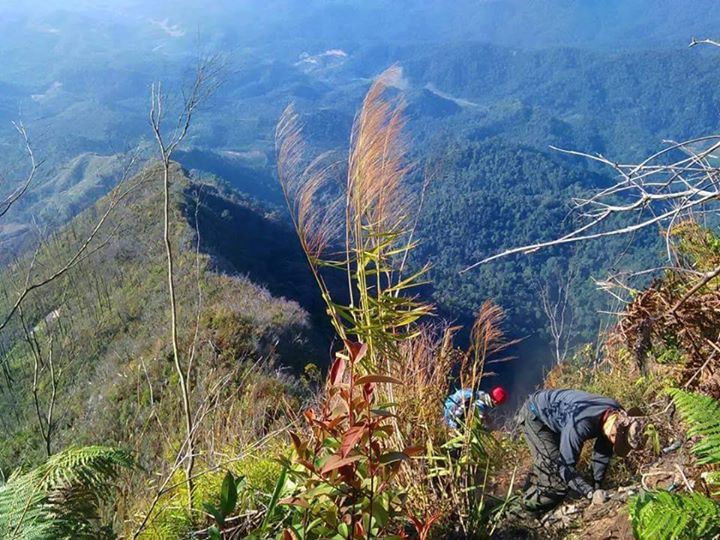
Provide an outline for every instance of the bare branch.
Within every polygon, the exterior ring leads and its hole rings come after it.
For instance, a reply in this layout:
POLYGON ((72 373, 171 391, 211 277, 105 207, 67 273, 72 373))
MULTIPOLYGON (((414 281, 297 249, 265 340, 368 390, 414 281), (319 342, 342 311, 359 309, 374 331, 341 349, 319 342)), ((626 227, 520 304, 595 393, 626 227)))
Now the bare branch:
MULTIPOLYGON (((183 102, 178 114, 177 125, 168 140, 164 135, 162 123, 165 98, 159 82, 151 86, 151 102, 149 116, 150 125, 156 141, 162 166, 163 204, 163 237, 165 249, 170 321, 170 331, 175 369, 178 375, 186 433, 185 453, 177 458, 184 464, 185 480, 187 488, 187 506, 190 517, 193 512, 193 470, 195 461, 194 434, 196 426, 194 422, 190 397, 191 391, 190 383, 192 366, 195 352, 195 342, 199 325, 196 323, 196 331, 192 347, 188 354, 187 370, 183 369, 178 342, 178 319, 174 269, 175 262, 170 234, 170 216, 171 160, 174 152, 188 134, 194 115, 201 103, 217 89, 221 82, 220 75, 224 67, 217 56, 200 58, 196 67, 194 80, 188 93, 183 93, 183 102)), ((196 252, 196 265, 200 261, 196 252)))
POLYGON ((36 161, 27 133, 22 123, 17 123, 13 122, 13 125, 23 139, 25 146, 26 152, 30 161, 31 168, 23 184, 7 197, 4 201, 0 202, 0 217, 3 217, 18 200, 24 195, 31 183, 38 169, 39 165, 36 161))
POLYGON ((464 273, 481 265, 513 254, 528 254, 543 248, 632 233, 660 223, 670 227, 697 212, 716 212, 720 210, 720 169, 711 165, 710 159, 720 147, 720 135, 714 135, 671 144, 636 165, 615 163, 602 156, 555 148, 562 153, 582 157, 608 166, 619 175, 616 183, 586 198, 575 198, 571 202, 580 219, 587 221, 562 237, 552 240, 509 249, 483 259, 463 269, 460 273, 464 273), (635 214, 641 217, 645 211, 652 215, 633 224, 610 222, 614 218, 635 214), (667 163, 670 152, 681 152, 683 157, 671 163, 667 163), (699 145, 705 145, 704 149, 699 149, 699 145))
MULTIPOLYGON (((62 276, 102 246, 102 245, 89 249, 91 245, 115 208, 135 189, 142 184, 137 184, 124 191, 116 189, 106 209, 89 234, 77 250, 67 259, 63 265, 48 276, 31 283, 31 275, 33 267, 39 252, 36 250, 28 272, 23 290, 19 292, 15 301, 9 311, 0 323, 0 332, 4 329, 18 310, 23 302, 31 292, 47 285, 62 276)), ((136 161, 136 154, 131 154, 129 162, 126 166, 120 184, 126 180, 136 161)))
POLYGON ((692 48, 693 47, 698 45, 699 44, 708 44, 716 47, 720 47, 720 42, 714 40, 708 39, 703 39, 699 40, 694 37, 693 37, 688 47, 692 48))

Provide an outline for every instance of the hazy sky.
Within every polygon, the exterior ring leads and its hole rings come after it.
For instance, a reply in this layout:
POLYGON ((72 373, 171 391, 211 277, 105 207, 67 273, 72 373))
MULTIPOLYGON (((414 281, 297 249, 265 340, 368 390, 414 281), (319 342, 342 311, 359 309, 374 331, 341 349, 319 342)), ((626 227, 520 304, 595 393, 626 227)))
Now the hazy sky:
MULTIPOLYGON (((104 25, 104 32, 166 32, 169 37, 193 34, 198 30, 211 36, 212 41, 244 46, 265 47, 284 42, 303 42, 320 47, 346 46, 350 44, 479 41, 524 48, 563 46, 615 49, 631 48, 682 47, 693 37, 716 37, 720 27, 720 1, 714 0, 214 0, 0 0, 0 29, 14 17, 27 21, 31 29, 50 27, 58 34, 65 31, 79 37, 104 25)), ((23 25, 16 18, 10 24, 15 27, 23 25)))

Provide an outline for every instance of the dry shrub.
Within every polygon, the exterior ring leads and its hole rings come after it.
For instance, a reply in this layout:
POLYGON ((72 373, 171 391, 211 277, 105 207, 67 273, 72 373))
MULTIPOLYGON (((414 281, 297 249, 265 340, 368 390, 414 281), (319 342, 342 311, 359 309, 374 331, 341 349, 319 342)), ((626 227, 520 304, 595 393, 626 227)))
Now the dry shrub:
POLYGON ((720 265, 720 238, 711 230, 691 221, 685 221, 675 226, 670 232, 672 244, 679 267, 669 271, 635 298, 622 317, 617 329, 629 349, 633 351, 641 370, 645 373, 653 367, 648 358, 659 364, 676 366, 676 382, 684 387, 705 393, 716 398, 720 397, 720 281, 716 270, 720 265))
MULTIPOLYGON (((459 327, 425 326, 414 339, 404 344, 402 351, 402 361, 393 366, 393 375, 402 380, 404 384, 395 388, 399 425, 405 438, 415 445, 421 440, 426 449, 425 458, 406 463, 398 480, 407 492, 407 505, 411 514, 425 518, 442 515, 437 527, 445 532, 453 530, 462 537, 471 523, 478 523, 477 519, 486 519, 485 494, 497 491, 498 486, 508 487, 512 469, 506 474, 493 474, 495 467, 503 465, 501 458, 512 446, 495 438, 488 431, 480 435, 467 428, 464 440, 456 441, 452 449, 444 447, 450 437, 457 437, 458 433, 449 433, 443 417, 444 402, 451 390, 451 381, 456 378, 462 388, 479 389, 487 365, 506 360, 499 355, 510 345, 501 330, 504 314, 501 308, 488 301, 479 310, 472 330, 470 347, 466 352, 453 346, 453 339, 459 327), (482 457, 478 453, 478 434, 483 439, 482 457), (438 468, 446 470, 442 476, 437 474, 438 468)), ((473 408, 467 423, 472 424, 473 408)))
POLYGON ((446 430, 442 415, 444 401, 448 395, 450 379, 453 370, 461 361, 462 353, 453 347, 453 338, 458 328, 450 327, 425 326, 415 339, 403 343, 401 348, 402 360, 394 366, 394 376, 403 381, 403 385, 398 386, 395 390, 395 397, 398 403, 397 414, 403 421, 403 436, 412 441, 430 440, 436 442, 445 437, 446 430))
POLYGON ((628 348, 632 350, 640 368, 645 372, 651 371, 653 365, 648 362, 649 355, 656 361, 677 365, 677 383, 720 399, 720 347, 717 342, 720 337, 720 290, 702 290, 686 298, 686 290, 693 287, 692 281, 689 287, 681 282, 678 274, 672 273, 654 284, 636 298, 622 318, 618 330, 623 337, 628 348))

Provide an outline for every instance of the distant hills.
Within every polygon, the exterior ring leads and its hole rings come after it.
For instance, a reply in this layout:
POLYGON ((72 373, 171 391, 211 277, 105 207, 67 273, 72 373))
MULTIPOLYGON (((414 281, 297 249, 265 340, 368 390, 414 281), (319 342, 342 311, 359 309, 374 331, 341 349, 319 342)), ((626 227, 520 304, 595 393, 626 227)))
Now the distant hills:
MULTIPOLYGON (((713 1, 590 0, 584 3, 566 0, 407 1, 371 0, 218 2, 200 9, 197 2, 141 2, 126 0, 101 3, 79 2, 70 7, 36 2, 21 10, 5 6, 0 22, 0 51, 6 61, 0 77, 0 121, 23 118, 43 166, 26 199, 9 214, 0 231, 5 262, 17 253, 33 223, 51 230, 94 204, 121 176, 120 158, 131 148, 150 149, 147 113, 150 84, 158 79, 173 99, 190 77, 199 39, 207 50, 223 52, 228 60, 223 85, 197 115, 186 144, 175 157, 196 178, 214 178, 227 197, 258 201, 276 228, 246 270, 282 295, 293 289, 310 295, 309 285, 281 283, 300 267, 273 268, 278 240, 291 250, 293 241, 275 174, 274 128, 285 105, 294 101, 313 151, 345 150, 354 115, 373 77, 393 63, 403 68, 395 85, 405 100, 413 163, 417 164, 413 187, 419 190, 423 170, 437 177, 427 195, 418 233, 423 244, 418 258, 433 261, 434 297, 449 317, 469 318, 485 296, 498 300, 509 310, 512 335, 542 337, 543 317, 527 275, 556 273, 559 258, 581 269, 576 339, 590 339, 605 300, 595 292, 591 277, 606 271, 626 249, 614 242, 579 253, 551 253, 511 259, 459 277, 457 270, 504 247, 558 235, 569 226, 568 196, 609 182, 608 172, 550 150, 550 145, 606 155, 625 162, 641 159, 668 139, 705 135, 719 129, 720 51, 710 48, 686 49, 691 36, 712 36, 720 7, 713 1), (267 269, 279 270, 273 286, 267 269), (495 220, 492 212, 507 212, 495 220)), ((23 178, 23 150, 10 124, 0 122, 0 196, 23 178)), ((231 266, 243 261, 226 256, 234 250, 223 220, 211 221, 218 227, 205 234, 218 242, 217 252, 231 266)), ((230 212, 235 230, 245 233, 241 222, 255 223, 257 214, 230 212)), ((653 258, 656 238, 649 233, 635 259, 653 258)))

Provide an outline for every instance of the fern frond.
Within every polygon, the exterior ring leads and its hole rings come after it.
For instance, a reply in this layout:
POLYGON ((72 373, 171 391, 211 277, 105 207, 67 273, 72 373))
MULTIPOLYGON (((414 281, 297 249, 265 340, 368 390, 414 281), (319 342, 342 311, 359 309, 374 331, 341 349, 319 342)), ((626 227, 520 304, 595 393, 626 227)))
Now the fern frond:
POLYGON ((683 419, 688 425, 688 433, 690 437, 701 436, 702 440, 693 446, 692 451, 698 458, 698 464, 705 464, 720 463, 720 401, 704 395, 671 388, 668 392, 672 397, 683 419))
POLYGON ((720 506, 713 500, 698 493, 685 494, 681 495, 663 491, 659 491, 632 498, 630 502, 630 515, 636 537, 640 540, 661 540, 698 539, 711 538, 716 534, 720 533, 720 506))
POLYGON ((121 470, 133 466, 133 460, 127 452, 114 448, 97 446, 68 449, 49 458, 45 463, 23 475, 12 477, 5 486, 0 487, 0 538, 19 538, 35 540, 75 538, 96 538, 100 537, 98 509, 101 504, 112 496, 112 481, 117 478, 121 470))

